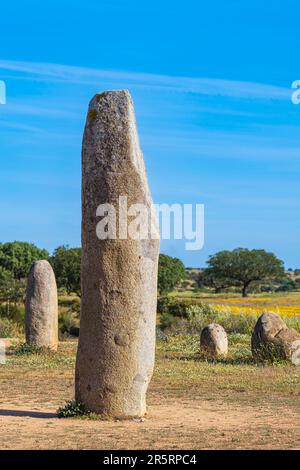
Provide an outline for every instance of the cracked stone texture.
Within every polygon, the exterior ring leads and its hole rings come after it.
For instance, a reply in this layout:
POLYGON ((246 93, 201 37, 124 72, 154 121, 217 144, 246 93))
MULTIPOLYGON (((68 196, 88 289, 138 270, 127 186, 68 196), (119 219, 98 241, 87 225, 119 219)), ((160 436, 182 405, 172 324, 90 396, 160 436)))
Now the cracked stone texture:
POLYGON ((222 356, 226 356, 228 352, 228 340, 226 332, 224 328, 220 325, 215 323, 211 323, 202 330, 200 337, 200 346, 201 350, 214 357, 222 356))
POLYGON ((300 365, 300 334, 292 328, 288 328, 286 324, 278 314, 271 312, 266 312, 258 318, 257 322, 254 329, 251 340, 252 352, 254 359, 258 360, 270 359, 274 353, 283 359, 289 360, 294 365, 300 365))
POLYGON ((140 417, 146 413, 146 391, 152 375, 154 365, 157 286, 157 273, 159 249, 159 231, 155 222, 153 229, 156 239, 149 240, 117 239, 100 240, 96 234, 96 226, 100 219, 96 214, 97 207, 104 203, 114 204, 118 218, 118 196, 128 196, 128 207, 136 203, 144 203, 149 210, 152 204, 142 153, 140 149, 133 106, 129 91, 119 90, 97 94, 90 102, 83 139, 82 158, 82 298, 79 342, 76 362, 75 397, 89 410, 100 414, 118 417, 140 417))
POLYGON ((40 260, 33 263, 28 276, 26 298, 25 306, 26 310, 25 317, 26 343, 36 347, 40 347, 53 350, 57 350, 58 340, 58 310, 57 289, 55 276, 52 268, 48 261, 44 260, 40 260))

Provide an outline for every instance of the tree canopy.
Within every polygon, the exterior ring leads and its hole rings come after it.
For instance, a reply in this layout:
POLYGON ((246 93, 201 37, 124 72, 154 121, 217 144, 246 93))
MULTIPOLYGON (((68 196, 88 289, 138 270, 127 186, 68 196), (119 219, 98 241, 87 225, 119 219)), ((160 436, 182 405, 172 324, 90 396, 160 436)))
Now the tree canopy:
MULTIPOLYGON (((0 302, 4 302, 8 303, 12 302, 15 304, 23 301, 25 297, 26 283, 26 279, 15 279, 10 271, 0 267, 0 302)), ((8 307, 8 313, 9 311, 9 305, 8 307)))
POLYGON ((159 293, 167 293, 173 290, 178 283, 185 278, 185 268, 183 263, 179 259, 168 256, 164 254, 159 254, 158 277, 158 289, 159 293))
POLYGON ((284 276, 283 262, 277 258, 274 254, 261 249, 255 249, 251 250, 242 248, 239 248, 232 251, 222 251, 210 257, 208 261, 208 268, 210 275, 217 279, 222 280, 226 279, 230 280, 231 285, 240 285, 242 289, 242 293, 243 297, 247 296, 247 291, 252 282, 257 281, 262 281, 271 280, 277 277, 284 276))
POLYGON ((70 248, 67 246, 61 246, 56 249, 52 257, 50 260, 56 277, 57 285, 60 288, 65 288, 68 293, 76 293, 79 297, 81 294, 81 256, 82 252, 81 248, 70 248))
POLYGON ((38 248, 33 244, 24 242, 14 241, 16 242, 0 243, 0 267, 10 272, 15 279, 19 279, 26 278, 29 272, 32 263, 35 261, 49 258, 49 254, 47 250, 38 248))
POLYGON ((209 268, 205 269, 199 273, 197 281, 198 287, 210 287, 214 289, 215 289, 215 293, 219 293, 220 291, 233 285, 233 283, 232 279, 227 278, 223 278, 221 275, 217 275, 214 269, 212 268, 209 268))

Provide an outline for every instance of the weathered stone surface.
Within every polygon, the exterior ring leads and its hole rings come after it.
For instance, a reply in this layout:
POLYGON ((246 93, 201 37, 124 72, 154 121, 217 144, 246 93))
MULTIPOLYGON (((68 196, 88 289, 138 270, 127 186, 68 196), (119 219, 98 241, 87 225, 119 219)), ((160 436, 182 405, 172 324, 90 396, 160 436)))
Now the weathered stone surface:
POLYGON ((214 357, 222 356, 226 356, 228 351, 228 340, 226 332, 222 326, 215 323, 211 323, 202 330, 200 337, 200 348, 205 352, 210 355, 214 357))
POLYGON ((155 347, 155 327, 159 241, 158 229, 155 224, 156 239, 135 240, 130 238, 124 239, 99 239, 96 234, 96 211, 99 204, 111 203, 116 209, 117 221, 119 216, 118 201, 119 196, 128 196, 127 206, 138 203, 144 204, 149 209, 152 205, 143 158, 139 144, 132 101, 128 91, 122 90, 103 93, 94 97, 89 106, 83 141, 82 164, 82 295, 80 330, 76 366, 76 400, 82 402, 86 408, 96 413, 124 417, 140 417, 146 412, 145 394, 153 371, 155 347))
POLYGON ((277 358, 287 359, 296 365, 300 365, 300 334, 295 330, 288 327, 278 314, 271 312, 267 312, 259 317, 255 326, 252 336, 251 344, 253 357, 258 361, 267 360, 271 360, 276 357, 277 358))
POLYGON ((6 351, 18 342, 18 339, 14 338, 0 338, 0 343, 2 343, 5 347, 6 351))
POLYGON ((26 305, 25 323, 26 335, 26 342, 31 345, 38 347, 47 348, 53 350, 57 350, 58 340, 58 312, 57 289, 55 277, 53 270, 48 261, 44 260, 38 260, 31 267, 27 282, 26 305))
POLYGON ((278 332, 277 339, 281 342, 285 357, 291 361, 295 365, 300 365, 300 334, 295 330, 291 328, 286 328, 278 332))

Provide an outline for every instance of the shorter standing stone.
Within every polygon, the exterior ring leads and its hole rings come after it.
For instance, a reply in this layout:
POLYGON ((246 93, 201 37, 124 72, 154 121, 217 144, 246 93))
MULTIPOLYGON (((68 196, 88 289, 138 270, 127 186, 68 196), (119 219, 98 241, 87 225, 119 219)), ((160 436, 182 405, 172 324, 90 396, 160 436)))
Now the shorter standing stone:
POLYGON ((300 334, 295 330, 288 327, 278 314, 271 312, 266 312, 258 318, 257 322, 254 329, 251 342, 253 358, 258 361, 271 360, 278 358, 289 360, 293 365, 300 365, 300 334))
POLYGON ((57 350, 58 340, 58 310, 57 289, 55 277, 53 270, 48 261, 44 260, 40 260, 33 263, 30 270, 27 283, 26 302, 25 327, 26 331, 26 343, 33 346, 55 350, 57 350))
POLYGON ((228 352, 228 340, 226 332, 224 328, 220 325, 215 323, 211 323, 202 330, 200 338, 200 346, 203 351, 213 357, 226 356, 228 352))

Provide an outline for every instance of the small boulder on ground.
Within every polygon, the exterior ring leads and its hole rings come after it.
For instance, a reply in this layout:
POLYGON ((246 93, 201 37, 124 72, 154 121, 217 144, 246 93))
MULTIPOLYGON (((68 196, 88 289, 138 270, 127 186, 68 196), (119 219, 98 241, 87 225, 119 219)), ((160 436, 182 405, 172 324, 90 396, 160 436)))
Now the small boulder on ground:
POLYGON ((211 323, 202 330, 200 338, 200 346, 201 350, 213 357, 226 356, 228 352, 228 340, 226 332, 222 326, 215 323, 211 323))
POLYGON ((300 334, 292 328, 288 328, 285 323, 279 315, 273 312, 266 312, 258 318, 258 319, 253 332, 251 342, 252 352, 254 359, 258 361, 281 359, 289 360, 293 365, 300 365, 300 334))

